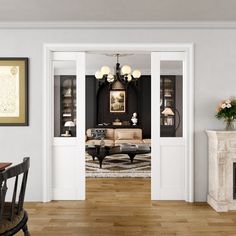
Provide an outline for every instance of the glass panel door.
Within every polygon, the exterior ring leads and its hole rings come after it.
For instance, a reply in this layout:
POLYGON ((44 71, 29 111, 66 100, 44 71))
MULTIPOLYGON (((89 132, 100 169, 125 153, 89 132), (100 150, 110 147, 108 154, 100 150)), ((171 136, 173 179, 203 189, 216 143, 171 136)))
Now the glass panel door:
POLYGON ((183 118, 183 62, 175 60, 171 61, 164 61, 164 60, 160 62, 160 73, 161 71, 160 80, 160 137, 182 137, 183 133, 183 124, 182 126, 183 118))
POLYGON ((54 73, 54 137, 76 137, 76 61, 54 61, 53 65, 54 73))

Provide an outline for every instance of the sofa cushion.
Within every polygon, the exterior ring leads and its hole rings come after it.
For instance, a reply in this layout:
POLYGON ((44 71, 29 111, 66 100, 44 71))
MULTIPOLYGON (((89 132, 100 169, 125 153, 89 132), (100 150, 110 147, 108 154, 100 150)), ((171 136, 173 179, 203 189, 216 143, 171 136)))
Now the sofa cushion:
MULTIPOLYGON (((87 140, 86 144, 89 145, 100 145, 101 141, 102 140, 87 140)), ((109 139, 104 139, 105 145, 106 146, 114 146, 114 141, 109 139)))
POLYGON ((130 140, 134 139, 134 133, 132 132, 126 132, 120 131, 118 132, 117 133, 117 139, 120 140, 130 140))
MULTIPOLYGON (((103 130, 101 129, 106 130, 105 139, 109 139, 113 140, 114 138, 114 129, 108 128, 109 129, 101 128, 97 128, 101 130, 103 130)), ((91 133, 92 128, 88 128, 90 129, 87 129, 86 134, 88 139, 93 139, 91 133)))
POLYGON ((143 139, 143 143, 146 144, 150 144, 151 146, 151 139, 143 139))
POLYGON ((91 137, 96 140, 100 140, 105 138, 106 134, 106 129, 91 129, 91 137))
POLYGON ((130 129, 128 128, 124 128, 126 129, 115 129, 115 133, 114 137, 115 135, 115 140, 118 140, 118 133, 120 132, 124 133, 122 132, 126 133, 125 132, 129 133, 133 133, 133 139, 138 140, 142 140, 142 129, 138 128, 134 128, 130 129))
POLYGON ((117 140, 115 141, 115 145, 126 144, 143 144, 143 141, 142 140, 138 140, 132 139, 134 140, 117 140))

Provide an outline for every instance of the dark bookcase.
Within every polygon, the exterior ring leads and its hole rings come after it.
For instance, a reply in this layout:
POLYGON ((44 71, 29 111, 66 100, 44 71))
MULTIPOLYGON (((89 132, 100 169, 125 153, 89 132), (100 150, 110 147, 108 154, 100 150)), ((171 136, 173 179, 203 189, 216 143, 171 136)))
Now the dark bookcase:
POLYGON ((175 124, 176 118, 174 114, 173 116, 166 116, 162 114, 162 113, 166 107, 171 108, 174 113, 175 114, 176 103, 175 98, 175 92, 176 88, 175 83, 175 76, 169 75, 162 75, 160 79, 160 118, 161 128, 160 126, 161 132, 161 137, 171 137, 175 136, 175 124))
MULTIPOLYGON (((68 127, 64 127, 66 121, 73 121, 76 125, 76 76, 70 75, 66 75, 64 76, 60 76, 60 134, 64 134, 67 129, 68 131, 68 127)), ((75 137, 76 135, 76 130, 75 126, 70 128, 72 136, 75 137)))

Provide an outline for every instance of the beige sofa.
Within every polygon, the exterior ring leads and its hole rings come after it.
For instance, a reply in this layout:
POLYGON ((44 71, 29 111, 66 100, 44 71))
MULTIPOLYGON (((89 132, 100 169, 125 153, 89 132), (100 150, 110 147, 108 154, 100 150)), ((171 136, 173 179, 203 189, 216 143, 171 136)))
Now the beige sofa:
MULTIPOLYGON (((119 128, 115 129, 109 128, 98 128, 101 129, 106 129, 106 135, 104 141, 106 146, 117 146, 121 144, 150 144, 150 139, 147 139, 143 140, 142 137, 142 129, 138 128, 131 128, 133 129, 125 128, 119 128)), ((86 134, 86 144, 89 145, 99 145, 101 141, 102 140, 96 140, 92 138, 91 133, 91 129, 87 129, 86 134)))

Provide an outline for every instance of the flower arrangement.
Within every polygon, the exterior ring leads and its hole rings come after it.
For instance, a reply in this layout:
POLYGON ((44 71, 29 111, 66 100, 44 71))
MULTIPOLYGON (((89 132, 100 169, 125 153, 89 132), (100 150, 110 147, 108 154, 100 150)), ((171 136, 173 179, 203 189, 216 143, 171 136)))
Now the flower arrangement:
POLYGON ((217 107, 216 112, 216 118, 220 119, 224 119, 226 126, 226 130, 230 130, 234 129, 233 125, 234 121, 236 118, 236 99, 234 98, 230 99, 229 99, 221 101, 217 107))

